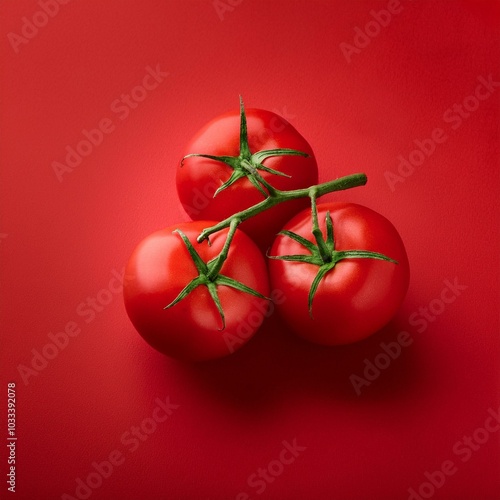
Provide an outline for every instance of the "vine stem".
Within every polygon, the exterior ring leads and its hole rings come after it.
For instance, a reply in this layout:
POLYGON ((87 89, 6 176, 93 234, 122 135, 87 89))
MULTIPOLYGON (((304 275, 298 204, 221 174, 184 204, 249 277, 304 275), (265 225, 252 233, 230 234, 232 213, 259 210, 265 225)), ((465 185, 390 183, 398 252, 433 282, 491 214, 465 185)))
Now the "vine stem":
POLYGON ((332 192, 343 190, 365 185, 367 181, 367 176, 363 173, 356 173, 323 183, 305 188, 287 191, 282 191, 274 188, 269 194, 269 196, 262 201, 221 221, 213 226, 203 229, 197 239, 199 243, 209 238, 209 236, 221 230, 231 226, 232 221, 237 220, 233 223, 233 227, 250 218, 283 202, 303 198, 316 198, 332 192))
POLYGON ((222 267, 228 256, 229 248, 239 223, 238 219, 233 217, 230 223, 229 227, 229 231, 225 241, 224 246, 220 253, 213 261, 213 266, 209 266, 209 270, 207 274, 207 278, 212 282, 218 276, 222 268, 222 267))
POLYGON ((319 226, 318 219, 316 197, 317 199, 317 193, 315 189, 311 189, 310 196, 311 201, 312 217, 312 233, 314 236, 317 243, 321 258, 325 263, 331 261, 331 253, 326 243, 321 230, 319 226))

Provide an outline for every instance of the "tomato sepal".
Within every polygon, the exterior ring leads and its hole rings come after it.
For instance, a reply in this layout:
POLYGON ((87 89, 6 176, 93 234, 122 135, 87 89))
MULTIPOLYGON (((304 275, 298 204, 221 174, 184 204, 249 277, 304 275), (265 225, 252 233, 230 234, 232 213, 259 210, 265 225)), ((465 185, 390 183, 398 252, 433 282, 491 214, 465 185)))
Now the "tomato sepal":
POLYGON ((309 316, 314 319, 312 311, 313 301, 319 285, 326 275, 335 267, 336 263, 328 263, 321 266, 320 267, 317 274, 314 279, 311 285, 308 296, 308 306, 309 316))
POLYGON ((247 178, 252 184, 265 198, 270 194, 274 192, 274 188, 262 178, 258 171, 260 170, 276 176, 291 178, 288 174, 266 166, 262 163, 268 158, 276 156, 296 156, 309 157, 308 153, 288 148, 278 148, 258 151, 254 153, 250 152, 247 127, 247 121, 242 97, 240 95, 240 121, 239 152, 239 156, 215 155, 196 153, 190 153, 182 158, 180 165, 182 167, 185 159, 192 157, 201 157, 224 163, 233 170, 231 177, 217 189, 214 194, 214 198, 220 193, 242 178, 247 178))
POLYGON ((224 286, 229 287, 265 300, 272 300, 241 282, 219 273, 228 255, 230 245, 236 231, 239 221, 235 220, 230 224, 230 229, 225 242, 223 248, 219 254, 206 263, 201 257, 185 234, 180 229, 176 229, 172 232, 179 235, 186 247, 198 273, 179 293, 174 300, 164 307, 164 309, 169 309, 177 304, 200 286, 206 286, 211 297, 220 315, 222 326, 220 331, 225 329, 225 314, 217 290, 218 286, 224 286))
POLYGON ((312 311, 314 298, 321 282, 329 272, 333 270, 338 262, 346 259, 359 258, 367 258, 386 261, 398 265, 397 261, 381 253, 359 249, 345 250, 339 251, 335 250, 335 240, 333 224, 329 210, 325 213, 326 240, 319 226, 316 201, 316 193, 314 189, 311 192, 312 234, 316 240, 316 244, 298 234, 288 230, 282 230, 277 234, 290 238, 302 246, 311 253, 310 255, 304 254, 295 254, 274 256, 268 254, 267 257, 271 259, 287 261, 308 263, 319 267, 318 271, 311 284, 308 296, 308 307, 309 315, 313 320, 313 315, 312 311))

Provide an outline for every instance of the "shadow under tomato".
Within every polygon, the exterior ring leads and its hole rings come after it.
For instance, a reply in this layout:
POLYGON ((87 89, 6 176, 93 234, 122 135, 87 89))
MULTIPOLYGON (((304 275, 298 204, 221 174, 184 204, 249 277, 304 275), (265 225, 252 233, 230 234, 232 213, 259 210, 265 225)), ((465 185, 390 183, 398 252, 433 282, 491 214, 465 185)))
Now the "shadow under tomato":
POLYGON ((189 385, 196 384, 206 393, 237 410, 252 413, 265 411, 303 393, 334 402, 341 400, 352 401, 352 405, 361 405, 394 398, 398 399, 411 398, 419 376, 420 365, 413 335, 409 329, 407 319, 412 310, 406 306, 386 327, 363 341, 344 346, 328 347, 316 345, 301 339, 289 332, 277 314, 268 317, 255 337, 233 355, 218 360, 194 364, 175 363, 169 365, 169 371, 176 370, 176 378, 184 378, 189 385), (401 331, 407 331, 414 342, 402 348, 396 357, 397 347, 393 348, 393 359, 386 355, 380 344, 395 344, 401 331), (371 371, 365 372, 368 362, 376 363, 371 371))

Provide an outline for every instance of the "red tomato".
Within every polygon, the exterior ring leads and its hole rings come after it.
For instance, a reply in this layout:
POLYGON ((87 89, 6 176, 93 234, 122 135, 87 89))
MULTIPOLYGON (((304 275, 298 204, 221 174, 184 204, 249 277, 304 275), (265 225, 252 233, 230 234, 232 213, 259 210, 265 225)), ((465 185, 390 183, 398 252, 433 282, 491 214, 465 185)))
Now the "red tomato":
MULTIPOLYGON (((345 258, 336 262, 320 281, 309 310, 310 288, 320 269, 319 265, 310 262, 270 259, 269 265, 272 288, 284 292, 285 300, 277 306, 283 318, 297 335, 313 342, 324 345, 348 344, 365 338, 381 329, 394 315, 405 297, 409 282, 409 264, 403 243, 396 229, 387 219, 378 213, 361 205, 337 202, 318 205, 318 223, 326 241, 326 215, 329 210, 332 219, 335 252, 358 250, 376 252, 395 260, 397 263, 371 258, 345 258)), ((274 242, 270 252, 270 256, 311 256, 312 252, 299 242, 287 235, 279 234, 274 242)), ((317 242, 312 234, 311 208, 298 214, 284 226, 284 230, 293 232, 310 242, 317 242)), ((336 254, 337 259, 343 254, 336 254)))
MULTIPOLYGON (((202 128, 185 147, 185 155, 198 153, 216 156, 231 157, 238 165, 236 170, 240 169, 242 160, 250 162, 251 166, 256 167, 259 174, 274 187, 281 190, 290 190, 308 187, 318 182, 318 171, 313 151, 305 139, 283 118, 272 112, 259 109, 247 109, 246 114, 248 148, 240 143, 240 109, 216 117, 202 128), (256 153, 265 150, 274 150, 280 148, 292 149, 308 155, 306 156, 286 155, 271 156, 262 160, 256 153), (265 167, 282 173, 290 177, 274 174, 259 168, 259 163, 265 167)), ((177 169, 176 181, 179 198, 185 210, 193 220, 206 219, 222 220, 263 200, 264 196, 246 176, 238 178, 234 183, 214 196, 215 192, 234 175, 235 169, 223 162, 203 157, 187 157, 177 169)), ((240 227, 257 242, 263 245, 271 243, 272 239, 286 221, 299 211, 307 206, 307 200, 294 200, 277 206, 266 212, 244 222, 240 227)))
MULTIPOLYGON (((266 300, 221 284, 216 285, 218 297, 225 315, 225 329, 222 323, 221 317, 207 286, 201 284, 180 301, 168 309, 163 309, 173 302, 186 285, 199 275, 197 268, 180 234, 172 231, 179 228, 188 239, 204 262, 208 262, 219 254, 226 240, 228 229, 216 233, 210 237, 211 245, 205 241, 199 245, 196 239, 203 227, 212 226, 215 221, 197 221, 184 223, 154 232, 143 240, 133 252, 126 267, 126 285, 124 289, 124 297, 127 313, 138 332, 152 347, 165 354, 178 359, 196 361, 222 357, 235 351, 250 339, 264 318, 269 304, 266 300), (253 319, 248 322, 249 314, 253 319)), ((238 281, 266 297, 269 293, 269 284, 265 260, 257 247, 246 234, 236 229, 227 257, 219 273, 238 281)))

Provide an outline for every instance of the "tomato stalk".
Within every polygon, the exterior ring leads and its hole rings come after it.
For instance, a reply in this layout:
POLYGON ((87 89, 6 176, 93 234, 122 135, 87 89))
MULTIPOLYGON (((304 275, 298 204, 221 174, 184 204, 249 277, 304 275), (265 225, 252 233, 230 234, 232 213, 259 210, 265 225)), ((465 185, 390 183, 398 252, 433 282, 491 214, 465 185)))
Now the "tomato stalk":
POLYGON ((214 281, 217 277, 223 265, 227 258, 230 246, 239 223, 238 219, 234 218, 231 222, 226 240, 222 249, 218 256, 213 259, 207 263, 208 272, 207 277, 210 281, 214 281))
POLYGON ((217 308, 221 318, 222 326, 221 330, 225 329, 225 315, 218 294, 218 286, 227 286, 269 301, 270 299, 240 282, 224 275, 220 272, 227 257, 235 233, 240 223, 280 203, 296 199, 310 197, 313 209, 313 230, 318 246, 308 243, 318 250, 318 257, 323 263, 331 261, 330 240, 324 241, 317 221, 316 198, 328 193, 363 185, 367 182, 366 175, 361 173, 347 176, 321 184, 302 189, 283 191, 274 188, 257 173, 258 181, 266 188, 268 192, 264 200, 248 208, 233 215, 209 228, 204 229, 197 238, 197 242, 201 244, 206 239, 214 233, 229 227, 228 234, 221 252, 207 263, 203 261, 191 242, 180 229, 173 231, 181 237, 196 267, 198 275, 185 286, 174 300, 163 309, 167 309, 177 304, 199 286, 206 286, 217 308))
POLYGON ((236 213, 211 227, 204 229, 200 234, 196 240, 200 243, 209 237, 209 236, 225 228, 229 227, 234 218, 240 223, 265 211, 279 204, 284 202, 301 198, 316 198, 335 191, 344 190, 359 186, 365 185, 367 181, 367 176, 363 173, 356 173, 320 184, 301 189, 286 191, 279 190, 273 187, 272 190, 264 200, 242 211, 236 213))
POLYGON ((319 226, 318 220, 316 199, 317 195, 316 190, 312 189, 310 193, 311 204, 312 212, 312 233, 315 238, 320 255, 324 263, 331 262, 332 256, 329 248, 323 237, 322 231, 319 226))

